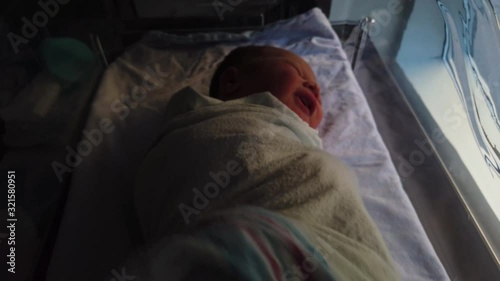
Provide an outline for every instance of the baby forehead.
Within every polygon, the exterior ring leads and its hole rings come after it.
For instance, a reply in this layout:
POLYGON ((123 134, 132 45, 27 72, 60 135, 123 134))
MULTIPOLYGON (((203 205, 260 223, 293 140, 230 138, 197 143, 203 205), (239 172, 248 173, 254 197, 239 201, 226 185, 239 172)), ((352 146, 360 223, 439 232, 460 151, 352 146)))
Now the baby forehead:
POLYGON ((270 61, 275 60, 282 61, 293 65, 303 70, 308 74, 313 77, 315 77, 314 73, 309 65, 303 58, 296 54, 292 52, 285 50, 271 50, 264 52, 260 54, 259 58, 255 58, 258 60, 270 61))
POLYGON ((274 48, 272 49, 265 49, 259 54, 261 58, 275 59, 288 60, 300 64, 309 66, 305 60, 303 58, 296 54, 290 51, 283 49, 274 48))

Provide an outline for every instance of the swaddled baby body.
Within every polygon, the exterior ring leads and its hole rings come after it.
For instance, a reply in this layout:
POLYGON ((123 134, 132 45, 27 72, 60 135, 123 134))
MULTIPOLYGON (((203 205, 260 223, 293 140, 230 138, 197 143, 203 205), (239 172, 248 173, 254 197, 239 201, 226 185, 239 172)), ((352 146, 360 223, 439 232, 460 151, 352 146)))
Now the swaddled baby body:
POLYGON ((399 280, 387 249, 376 227, 368 214, 358 193, 356 178, 350 168, 341 161, 321 149, 321 141, 316 130, 322 118, 321 100, 313 71, 304 60, 291 52, 271 47, 241 47, 230 53, 215 72, 210 89, 211 98, 192 91, 180 92, 173 96, 167 107, 168 123, 164 134, 145 159, 137 178, 135 203, 145 240, 151 250, 146 257, 132 262, 127 266, 139 280, 165 279, 172 280, 306 280, 399 280))

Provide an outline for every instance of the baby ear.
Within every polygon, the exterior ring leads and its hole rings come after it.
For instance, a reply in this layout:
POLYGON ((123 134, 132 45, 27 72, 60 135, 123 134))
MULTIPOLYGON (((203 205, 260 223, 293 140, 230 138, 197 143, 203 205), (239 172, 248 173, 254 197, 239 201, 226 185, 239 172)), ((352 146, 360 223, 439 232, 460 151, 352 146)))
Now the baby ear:
POLYGON ((241 74, 237 67, 228 67, 221 75, 219 81, 219 91, 220 89, 219 95, 222 100, 227 100, 234 96, 236 92, 240 89, 241 85, 240 76, 241 74))

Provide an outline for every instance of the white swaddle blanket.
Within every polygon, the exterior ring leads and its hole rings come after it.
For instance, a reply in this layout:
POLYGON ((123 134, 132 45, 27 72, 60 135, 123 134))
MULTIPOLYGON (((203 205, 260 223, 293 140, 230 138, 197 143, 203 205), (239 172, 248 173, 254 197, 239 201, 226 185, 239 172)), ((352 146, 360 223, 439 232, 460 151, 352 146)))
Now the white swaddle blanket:
POLYGON ((136 207, 147 245, 193 226, 192 222, 213 212, 243 205, 260 206, 305 223, 318 239, 322 239, 343 257, 330 262, 346 272, 347 280, 398 280, 397 274, 380 234, 368 214, 359 196, 356 179, 350 168, 337 158, 321 150, 321 141, 316 130, 312 129, 293 112, 268 92, 259 93, 241 99, 224 102, 197 93, 188 89, 174 95, 167 107, 168 120, 164 134, 148 154, 140 170, 135 190, 136 207))

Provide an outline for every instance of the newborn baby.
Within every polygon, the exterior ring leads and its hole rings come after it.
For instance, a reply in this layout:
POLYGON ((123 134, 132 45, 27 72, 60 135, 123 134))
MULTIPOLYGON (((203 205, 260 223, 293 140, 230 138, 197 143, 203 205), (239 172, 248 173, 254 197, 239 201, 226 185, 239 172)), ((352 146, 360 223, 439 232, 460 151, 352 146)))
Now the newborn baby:
POLYGON ((322 118, 322 110, 320 90, 313 72, 309 65, 299 56, 287 50, 269 46, 249 46, 238 48, 232 51, 219 66, 213 76, 210 87, 210 96, 225 101, 240 98, 257 93, 268 91, 294 112, 311 127, 315 129, 319 126, 322 118))
POLYGON ((318 280, 396 281, 398 276, 382 238, 367 212, 359 195, 355 174, 345 163, 321 149, 321 140, 316 130, 322 119, 322 108, 319 89, 313 71, 303 59, 289 51, 267 46, 250 46, 235 49, 224 59, 215 72, 210 85, 210 98, 189 88, 174 95, 167 106, 165 130, 155 145, 148 153, 137 175, 134 203, 146 247, 151 249, 145 258, 126 266, 128 272, 135 268, 134 276, 142 276, 135 280, 151 280, 150 276, 171 280, 318 280))

